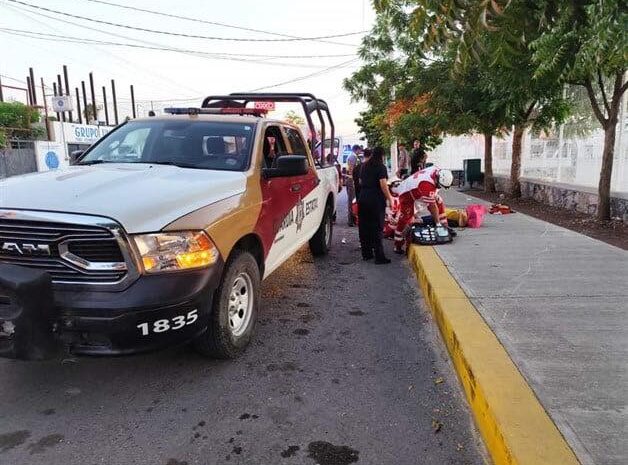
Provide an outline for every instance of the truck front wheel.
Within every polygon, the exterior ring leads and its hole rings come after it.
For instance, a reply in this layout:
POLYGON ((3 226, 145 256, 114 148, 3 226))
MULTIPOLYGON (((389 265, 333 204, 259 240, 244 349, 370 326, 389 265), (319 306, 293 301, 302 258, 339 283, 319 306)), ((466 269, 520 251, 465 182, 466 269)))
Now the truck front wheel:
POLYGON ((322 256, 327 255, 331 247, 333 228, 332 216, 333 216, 331 205, 327 204, 321 223, 317 231, 310 241, 309 244, 311 252, 315 256, 322 256))
POLYGON ((226 265, 220 285, 216 292, 212 305, 212 313, 207 329, 195 342, 195 347, 201 354, 215 358, 230 359, 237 357, 248 345, 253 335, 257 318, 260 296, 260 283, 261 279, 259 267, 253 255, 245 251, 236 251, 226 265))

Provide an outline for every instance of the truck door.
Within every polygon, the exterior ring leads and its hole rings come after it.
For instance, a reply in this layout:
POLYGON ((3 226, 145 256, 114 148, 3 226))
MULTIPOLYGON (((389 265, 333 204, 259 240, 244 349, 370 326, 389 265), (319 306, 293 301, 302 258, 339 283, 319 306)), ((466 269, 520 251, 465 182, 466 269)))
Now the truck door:
MULTIPOLYGON (((268 179, 262 178, 261 183, 263 195, 262 223, 264 229, 269 228, 272 239, 266 261, 266 272, 270 273, 291 255, 299 246, 299 238, 301 234, 302 222, 298 207, 304 191, 303 176, 292 176, 290 177, 276 177, 268 179)), ((278 125, 269 125, 265 130, 263 137, 263 163, 265 167, 273 167, 276 159, 288 153, 287 145, 284 137, 284 133, 278 125)))
POLYGON ((288 150, 291 155, 304 155, 308 157, 310 168, 308 174, 302 177, 299 181, 301 185, 301 196, 299 200, 299 208, 301 208, 302 225, 299 240, 301 245, 312 237, 320 225, 324 211, 326 198, 317 171, 314 166, 313 160, 299 131, 290 127, 284 127, 289 144, 288 150))

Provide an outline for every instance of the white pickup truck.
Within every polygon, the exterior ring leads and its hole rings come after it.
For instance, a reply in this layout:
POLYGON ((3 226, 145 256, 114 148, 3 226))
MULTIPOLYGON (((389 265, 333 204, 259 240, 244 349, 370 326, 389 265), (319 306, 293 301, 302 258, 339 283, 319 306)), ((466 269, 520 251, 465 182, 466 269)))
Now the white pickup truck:
POLYGON ((207 97, 200 108, 173 108, 163 116, 132 120, 115 128, 82 154, 69 169, 13 177, 0 181, 0 356, 28 359, 47 357, 65 347, 75 354, 128 354, 193 340, 200 353, 229 359, 236 356, 251 342, 260 303, 260 282, 308 242, 314 255, 325 255, 330 247, 339 181, 336 167, 325 157, 314 158, 312 154, 317 141, 306 141, 297 126, 264 117, 268 102, 291 102, 301 104, 313 134, 317 134, 311 117, 318 117, 324 138, 326 128, 334 138, 333 122, 325 102, 309 94, 235 94, 207 97))

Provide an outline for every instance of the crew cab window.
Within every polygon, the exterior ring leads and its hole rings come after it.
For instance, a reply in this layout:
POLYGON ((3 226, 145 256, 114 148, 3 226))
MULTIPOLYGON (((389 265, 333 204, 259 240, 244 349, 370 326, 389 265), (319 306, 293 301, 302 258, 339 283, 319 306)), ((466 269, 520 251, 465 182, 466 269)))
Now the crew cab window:
POLYGON ((132 121, 109 133, 87 152, 78 164, 111 163, 141 163, 166 164, 189 168, 216 170, 243 171, 249 167, 255 125, 242 123, 180 120, 152 120, 150 121, 132 121))
POLYGON ((304 142, 299 132, 292 128, 286 128, 286 134, 290 144, 291 148, 291 154, 296 155, 303 155, 307 156, 307 150, 304 142))
POLYGON ((286 146, 280 128, 277 126, 269 126, 265 131, 263 145, 263 154, 266 167, 272 167, 279 156, 287 154, 286 146))

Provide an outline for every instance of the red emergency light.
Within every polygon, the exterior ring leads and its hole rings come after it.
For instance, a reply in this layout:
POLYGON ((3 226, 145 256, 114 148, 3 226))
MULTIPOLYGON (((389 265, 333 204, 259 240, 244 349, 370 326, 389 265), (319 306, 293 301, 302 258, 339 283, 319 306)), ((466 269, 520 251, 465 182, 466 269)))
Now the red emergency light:
POLYGON ((188 107, 190 108, 165 108, 163 112, 170 114, 186 114, 190 115, 209 114, 246 115, 261 116, 268 113, 268 109, 264 108, 254 108, 232 107, 202 108, 188 107))

